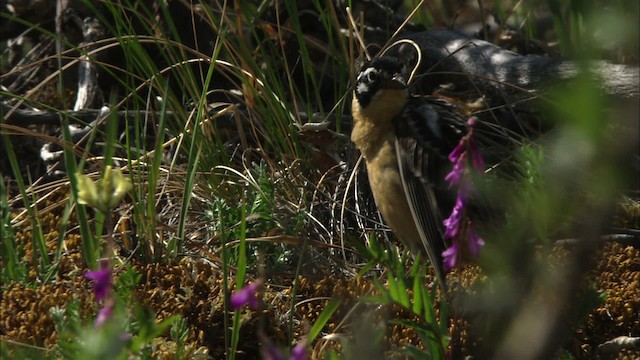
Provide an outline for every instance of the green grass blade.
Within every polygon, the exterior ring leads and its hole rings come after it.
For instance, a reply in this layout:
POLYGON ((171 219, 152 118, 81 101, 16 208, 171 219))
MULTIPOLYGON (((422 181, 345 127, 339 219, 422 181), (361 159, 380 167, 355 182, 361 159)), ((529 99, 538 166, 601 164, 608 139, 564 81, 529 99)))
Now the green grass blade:
MULTIPOLYGON (((97 241, 90 229, 89 222, 85 206, 76 202, 76 213, 78 218, 78 222, 82 239, 82 248, 83 258, 88 268, 95 269, 98 267, 97 258, 98 260, 97 241)), ((71 188, 71 193, 74 199, 78 198, 79 187, 74 174, 78 171, 71 139, 71 134, 69 130, 69 122, 67 117, 62 114, 62 132, 65 143, 63 150, 66 171, 69 175, 69 179, 71 188)))
POLYGON ((335 298, 330 300, 318 317, 309 332, 307 341, 310 345, 313 342, 330 319, 333 314, 338 308, 341 302, 340 299, 335 298))

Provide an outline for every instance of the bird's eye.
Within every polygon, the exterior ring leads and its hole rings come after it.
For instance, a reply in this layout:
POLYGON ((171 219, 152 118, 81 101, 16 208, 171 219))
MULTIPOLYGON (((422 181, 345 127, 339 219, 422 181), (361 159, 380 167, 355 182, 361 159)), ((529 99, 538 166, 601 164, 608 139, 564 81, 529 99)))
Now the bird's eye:
POLYGON ((367 78, 369 82, 374 82, 378 80, 379 76, 378 72, 374 70, 370 71, 369 71, 367 75, 367 78))

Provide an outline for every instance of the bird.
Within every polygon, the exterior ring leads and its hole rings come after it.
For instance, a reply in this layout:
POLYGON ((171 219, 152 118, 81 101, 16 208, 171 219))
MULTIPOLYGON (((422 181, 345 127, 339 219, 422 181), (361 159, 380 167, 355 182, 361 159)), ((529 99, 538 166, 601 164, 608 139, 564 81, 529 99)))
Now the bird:
POLYGON ((434 269, 439 282, 446 291, 446 284, 442 253, 445 248, 443 233, 443 214, 448 214, 453 207, 455 195, 448 189, 444 178, 451 165, 447 157, 464 134, 464 117, 454 106, 441 99, 430 96, 414 96, 409 93, 408 74, 406 66, 399 58, 391 56, 380 56, 363 65, 356 79, 351 107, 354 124, 350 138, 364 158, 369 182, 376 205, 384 220, 399 240, 406 245, 414 256, 422 256, 426 254, 434 269))

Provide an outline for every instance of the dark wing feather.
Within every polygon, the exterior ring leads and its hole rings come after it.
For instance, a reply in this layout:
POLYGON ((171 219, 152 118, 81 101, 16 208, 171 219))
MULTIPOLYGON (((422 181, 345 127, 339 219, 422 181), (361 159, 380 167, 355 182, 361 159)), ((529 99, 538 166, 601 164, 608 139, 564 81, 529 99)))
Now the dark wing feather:
POLYGON ((464 127, 464 121, 455 109, 446 103, 432 98, 411 98, 402 115, 396 122, 396 151, 405 192, 415 222, 419 231, 424 248, 441 282, 445 286, 442 253, 445 248, 443 237, 443 220, 451 210, 455 196, 448 190, 444 181, 444 177, 451 167, 447 157, 462 136, 464 127))

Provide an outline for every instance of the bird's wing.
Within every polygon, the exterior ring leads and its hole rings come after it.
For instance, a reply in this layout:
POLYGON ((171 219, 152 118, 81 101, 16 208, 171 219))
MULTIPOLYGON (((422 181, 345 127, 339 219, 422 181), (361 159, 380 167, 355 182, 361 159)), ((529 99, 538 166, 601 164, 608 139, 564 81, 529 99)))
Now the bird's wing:
POLYGON ((444 181, 445 174, 452 168, 446 156, 455 146, 462 135, 464 122, 453 108, 439 101, 411 98, 401 117, 396 120, 396 152, 407 200, 427 254, 441 282, 445 286, 442 253, 445 248, 443 236, 443 214, 448 214, 453 206, 453 198, 444 181))

